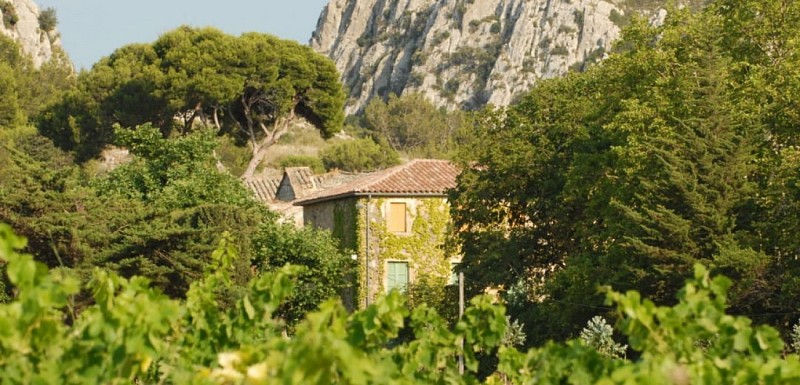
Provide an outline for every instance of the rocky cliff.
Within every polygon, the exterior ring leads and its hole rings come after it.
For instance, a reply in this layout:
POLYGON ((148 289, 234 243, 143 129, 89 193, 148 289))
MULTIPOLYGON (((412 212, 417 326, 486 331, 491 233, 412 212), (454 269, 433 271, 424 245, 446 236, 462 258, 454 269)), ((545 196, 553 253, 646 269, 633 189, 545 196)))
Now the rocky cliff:
POLYGON ((335 60, 350 98, 347 105, 347 113, 358 112, 374 95, 384 97, 391 93, 419 92, 437 105, 452 108, 476 108, 488 103, 505 106, 540 79, 562 75, 572 68, 578 69, 603 57, 632 13, 645 11, 652 16, 657 14, 658 0, 331 0, 322 13, 311 39, 311 47, 335 60))
POLYGON ((3 15, 3 23, 0 23, 0 33, 10 37, 15 40, 32 59, 33 63, 37 68, 54 57, 64 61, 68 62, 61 48, 59 34, 54 27, 47 31, 41 29, 39 20, 40 8, 31 0, 0 0, 0 9, 3 15))

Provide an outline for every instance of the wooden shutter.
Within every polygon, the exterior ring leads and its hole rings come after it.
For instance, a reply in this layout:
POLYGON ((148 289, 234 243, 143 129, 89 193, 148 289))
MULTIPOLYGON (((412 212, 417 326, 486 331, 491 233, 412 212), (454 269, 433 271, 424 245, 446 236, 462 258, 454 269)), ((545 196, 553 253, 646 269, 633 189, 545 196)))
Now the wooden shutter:
POLYGON ((405 292, 409 279, 409 274, 408 263, 406 262, 389 261, 387 264, 387 283, 386 288, 387 292, 396 289, 402 292, 405 292))
POLYGON ((391 202, 389 206, 388 224, 387 224, 389 232, 407 232, 406 213, 406 204, 402 202, 391 202))

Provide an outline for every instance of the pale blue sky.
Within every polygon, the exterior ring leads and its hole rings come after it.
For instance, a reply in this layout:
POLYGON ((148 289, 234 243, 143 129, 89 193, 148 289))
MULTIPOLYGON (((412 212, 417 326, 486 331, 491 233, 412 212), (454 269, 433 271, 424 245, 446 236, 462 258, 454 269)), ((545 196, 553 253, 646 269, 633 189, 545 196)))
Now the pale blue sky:
POLYGON ((234 35, 249 31, 270 33, 283 38, 296 40, 306 45, 316 25, 317 19, 328 0, 159 0, 140 0, 136 1, 114 0, 34 0, 41 8, 52 7, 56 8, 59 22, 58 29, 62 36, 62 43, 77 69, 88 68, 103 56, 107 56, 115 49, 130 43, 151 42, 161 34, 184 24, 195 26, 212 26, 234 35))

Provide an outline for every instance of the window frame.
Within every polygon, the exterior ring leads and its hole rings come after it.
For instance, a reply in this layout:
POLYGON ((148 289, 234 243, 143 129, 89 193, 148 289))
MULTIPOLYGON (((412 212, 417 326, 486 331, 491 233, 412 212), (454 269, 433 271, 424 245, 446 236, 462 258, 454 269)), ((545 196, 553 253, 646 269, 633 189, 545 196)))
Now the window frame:
POLYGON ((384 280, 384 284, 385 292, 388 293, 393 290, 397 290, 402 293, 406 293, 410 284, 412 279, 411 268, 409 261, 405 260, 385 260, 384 280), (390 268, 393 265, 405 265, 405 284, 402 288, 398 287, 390 287, 390 279, 391 275, 390 268))

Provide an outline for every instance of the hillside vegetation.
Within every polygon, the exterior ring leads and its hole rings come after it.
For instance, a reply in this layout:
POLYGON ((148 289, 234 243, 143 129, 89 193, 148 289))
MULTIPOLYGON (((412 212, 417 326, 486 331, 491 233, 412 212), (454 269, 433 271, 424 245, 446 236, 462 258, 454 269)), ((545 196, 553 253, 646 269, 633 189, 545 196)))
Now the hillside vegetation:
POLYGON ((792 384, 800 381, 800 311, 796 299, 800 293, 800 183, 800 3, 788 0, 715 0, 702 9, 671 9, 661 25, 631 17, 608 58, 579 72, 543 81, 510 107, 490 107, 473 114, 446 112, 414 93, 372 102, 362 115, 344 120, 344 96, 332 62, 307 48, 266 35, 229 36, 213 29, 177 28, 152 43, 122 47, 76 78, 67 73, 30 66, 13 41, 0 40, 0 92, 8 102, 0 106, 0 371, 2 383, 425 384, 634 384, 792 384), (353 167, 376 167, 370 160, 397 161, 395 150, 409 156, 451 156, 464 170, 450 196, 453 236, 448 246, 461 251, 470 307, 456 318, 450 288, 388 295, 364 309, 346 309, 338 298, 360 274, 350 255, 329 233, 286 224, 252 197, 230 165, 236 163, 246 177, 281 140, 318 144, 328 136, 341 137, 319 155, 331 163, 346 158, 353 167), (98 154, 110 144, 127 150, 130 157, 113 168, 104 167, 98 154), (304 134, 294 129, 301 116, 309 120, 304 134))

